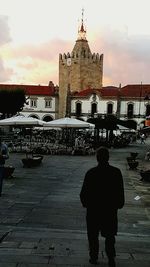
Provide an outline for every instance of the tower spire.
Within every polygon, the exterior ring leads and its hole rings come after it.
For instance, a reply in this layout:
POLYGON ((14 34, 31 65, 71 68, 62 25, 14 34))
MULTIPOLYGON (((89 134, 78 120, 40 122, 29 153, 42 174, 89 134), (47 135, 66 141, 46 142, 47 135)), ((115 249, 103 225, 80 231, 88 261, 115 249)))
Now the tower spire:
POLYGON ((82 7, 82 13, 81 24, 78 30, 78 40, 86 40, 86 31, 84 25, 84 10, 82 7))

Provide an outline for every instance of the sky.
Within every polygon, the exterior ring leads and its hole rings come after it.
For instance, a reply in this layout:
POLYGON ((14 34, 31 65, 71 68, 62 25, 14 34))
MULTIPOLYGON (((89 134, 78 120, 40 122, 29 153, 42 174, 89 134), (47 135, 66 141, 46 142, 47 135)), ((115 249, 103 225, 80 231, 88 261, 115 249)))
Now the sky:
POLYGON ((35 84, 48 85, 49 81, 53 81, 54 85, 59 85, 59 54, 67 53, 72 51, 77 39, 78 29, 81 22, 82 14, 82 9, 84 9, 84 24, 86 25, 87 39, 92 53, 104 54, 103 79, 103 86, 111 85, 115 86, 131 84, 150 84, 150 0, 53 0, 0 0, 0 83, 11 84, 35 84))

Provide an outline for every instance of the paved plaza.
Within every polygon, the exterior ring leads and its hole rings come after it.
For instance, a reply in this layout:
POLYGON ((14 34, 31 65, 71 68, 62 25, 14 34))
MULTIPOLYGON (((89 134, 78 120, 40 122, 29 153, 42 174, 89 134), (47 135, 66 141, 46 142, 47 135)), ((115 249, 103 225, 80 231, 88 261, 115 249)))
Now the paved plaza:
MULTIPOLYGON (((6 165, 12 165, 16 168, 13 174, 13 178, 8 178, 4 180, 2 196, 0 199, 0 267, 84 267, 93 266, 89 264, 88 247, 85 220, 85 209, 83 209, 80 202, 79 195, 85 172, 91 167, 97 164, 96 162, 95 155, 88 156, 44 155, 43 161, 41 165, 33 168, 24 168, 21 159, 25 156, 20 153, 11 153, 6 165)), ((125 148, 114 149, 110 148, 110 163, 120 168, 122 172, 124 180, 126 203, 124 208, 119 211, 119 231, 116 240, 116 247, 117 255, 116 259, 117 267, 150 267, 150 183, 146 182, 140 181, 140 169, 148 169, 150 164, 144 157, 146 151, 150 145, 150 141, 147 139, 145 144, 132 144, 125 148), (139 165, 137 170, 130 170, 128 166, 126 158, 130 155, 130 152, 138 152, 138 157, 139 165)), ((107 267, 107 260, 104 249, 104 239, 100 237, 100 243, 99 266, 103 267, 107 267)))

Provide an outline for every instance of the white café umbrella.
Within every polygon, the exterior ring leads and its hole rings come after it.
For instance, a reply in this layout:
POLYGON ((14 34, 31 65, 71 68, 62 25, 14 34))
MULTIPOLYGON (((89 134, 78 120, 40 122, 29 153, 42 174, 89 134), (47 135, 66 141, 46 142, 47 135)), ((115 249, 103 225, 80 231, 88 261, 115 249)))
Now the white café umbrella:
POLYGON ((65 118, 57 119, 49 122, 45 122, 43 126, 45 127, 58 128, 94 128, 95 126, 96 125, 87 122, 72 118, 66 117, 65 118))
POLYGON ((15 116, 8 118, 0 120, 0 126, 32 126, 30 127, 38 126, 42 126, 44 125, 44 121, 40 120, 36 118, 30 117, 25 117, 21 115, 17 115, 19 116, 15 116))
POLYGON ((48 122, 47 122, 44 124, 44 128, 51 128, 55 129, 57 128, 61 129, 59 128, 66 130, 67 137, 66 140, 66 147, 67 149, 68 139, 71 137, 69 136, 73 136, 69 132, 70 129, 80 129, 84 128, 85 129, 90 128, 88 129, 96 127, 94 126, 96 125, 87 122, 72 118, 66 117, 64 118, 58 119, 48 122))
MULTIPOLYGON (((30 117, 25 117, 21 115, 17 115, 19 116, 15 116, 8 118, 0 120, 0 126, 11 126, 25 128, 32 128, 36 126, 42 126, 44 125, 44 121, 40 120, 36 118, 30 117)), ((31 145, 31 133, 30 135, 30 147, 31 145)))

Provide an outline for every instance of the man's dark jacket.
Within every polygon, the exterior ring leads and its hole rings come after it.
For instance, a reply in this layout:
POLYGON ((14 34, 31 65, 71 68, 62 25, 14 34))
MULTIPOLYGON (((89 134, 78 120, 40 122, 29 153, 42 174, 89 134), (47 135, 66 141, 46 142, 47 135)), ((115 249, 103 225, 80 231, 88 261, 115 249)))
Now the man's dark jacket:
POLYGON ((118 209, 121 209, 124 205, 124 188, 122 174, 119 168, 109 165, 109 163, 105 163, 101 164, 99 162, 98 166, 97 166, 87 171, 82 187, 80 194, 80 199, 83 207, 87 208, 87 221, 89 226, 94 227, 98 227, 101 232, 101 235, 105 237, 109 235, 116 235, 118 230, 118 222, 117 213, 118 209))

